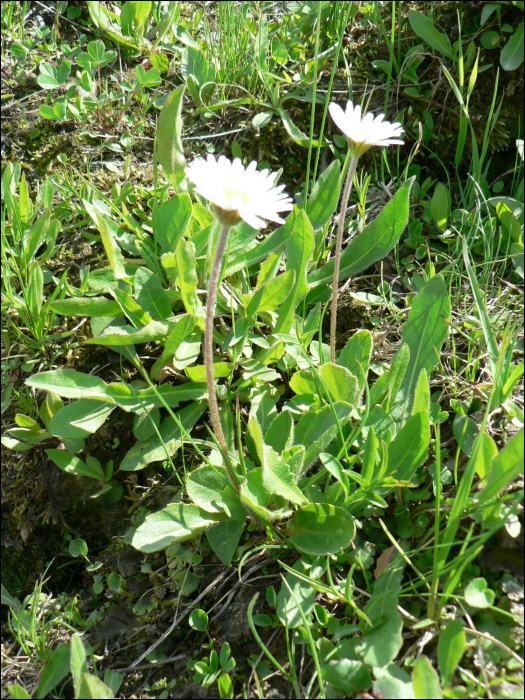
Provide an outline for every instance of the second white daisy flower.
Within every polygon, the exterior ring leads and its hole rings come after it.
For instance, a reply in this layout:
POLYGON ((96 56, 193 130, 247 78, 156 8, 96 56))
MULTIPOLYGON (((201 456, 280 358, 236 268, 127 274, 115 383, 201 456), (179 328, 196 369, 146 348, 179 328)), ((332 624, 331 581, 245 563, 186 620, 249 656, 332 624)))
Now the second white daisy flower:
POLYGON ((373 113, 368 113, 362 116, 360 105, 354 105, 348 101, 345 112, 337 103, 331 103, 329 107, 330 115, 337 126, 347 138, 351 154, 359 157, 373 146, 404 145, 404 141, 398 140, 403 133, 403 127, 399 122, 391 123, 384 120, 385 115, 381 114, 374 118, 373 113))

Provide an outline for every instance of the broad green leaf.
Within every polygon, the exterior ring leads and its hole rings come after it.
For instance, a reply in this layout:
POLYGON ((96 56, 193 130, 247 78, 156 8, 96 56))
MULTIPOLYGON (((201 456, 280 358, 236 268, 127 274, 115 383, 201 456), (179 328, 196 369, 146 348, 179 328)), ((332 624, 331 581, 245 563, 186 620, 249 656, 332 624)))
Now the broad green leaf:
POLYGON ((317 504, 313 503, 298 509, 295 514, 295 520, 293 528, 287 531, 288 536, 296 548, 305 553, 315 556, 324 556, 337 553, 341 550, 349 547, 355 536, 355 524, 351 515, 342 508, 328 504, 317 504))
POLYGON ((503 48, 500 55, 500 62, 503 69, 507 71, 511 71, 514 70, 520 66, 524 59, 524 24, 522 21, 509 39, 507 43, 503 48))
POLYGON ((492 463, 492 469, 488 478, 486 487, 479 493, 477 497, 480 502, 484 502, 492 498, 498 494, 520 474, 522 474, 524 469, 524 429, 522 428, 505 446, 501 452, 495 457, 492 463))
POLYGON ((445 231, 450 214, 450 195, 446 186, 442 183, 438 183, 435 188, 433 196, 430 203, 430 210, 433 220, 441 231, 445 231))
POLYGON ((412 411, 412 415, 421 412, 430 413, 430 390, 427 373, 425 369, 422 369, 416 387, 412 411))
POLYGON ((410 360, 410 347, 405 343, 403 343, 391 362, 390 370, 388 371, 386 404, 383 406, 388 414, 394 402, 403 382, 410 360))
POLYGON ((437 674, 428 658, 422 654, 415 665, 412 677, 415 697, 419 700, 426 700, 430 698, 438 700, 443 697, 439 681, 437 674))
POLYGON ((95 433, 114 409, 115 405, 100 400, 92 399, 82 399, 73 402, 62 408, 51 418, 49 425, 49 431, 55 436, 68 439, 72 439, 85 438, 91 434, 95 433))
POLYGON ((132 545, 140 551, 148 553, 157 551, 177 542, 182 542, 199 533, 228 516, 221 514, 213 515, 202 510, 195 505, 181 504, 170 504, 160 511, 147 516, 143 524, 138 527, 132 538, 132 545))
POLYGON ((27 238, 24 242, 24 266, 27 267, 44 241, 50 225, 51 214, 51 210, 47 209, 36 221, 32 227, 28 235, 26 234, 27 238))
POLYGON ((366 630, 358 650, 366 665, 383 667, 395 658, 403 645, 401 633, 402 629, 402 620, 397 608, 405 563, 401 556, 397 556, 375 583, 371 599, 367 604, 364 611, 372 623, 373 627, 366 630))
POLYGON ((370 688, 372 681, 369 669, 361 661, 344 658, 339 660, 331 660, 323 664, 322 669, 323 679, 342 692, 349 697, 354 695, 358 691, 364 691, 370 688))
POLYGON ((36 698, 46 698, 56 687, 70 673, 70 647, 69 643, 64 643, 57 647, 51 654, 42 672, 36 694, 36 698))
POLYGON ((166 201, 158 211, 155 235, 157 241, 165 252, 170 253, 174 253, 177 247, 178 242, 185 232, 187 228, 192 215, 192 205, 191 200, 188 194, 184 193, 175 196, 166 201))
POLYGON ((411 413, 416 388, 422 368, 429 374, 438 361, 441 348, 449 333, 450 301, 448 290, 442 276, 438 274, 425 284, 417 296, 413 300, 408 319, 403 328, 402 332, 403 342, 408 345, 410 352, 410 359, 393 409, 396 419, 405 417, 411 413))
POLYGON ((203 466, 192 471, 186 479, 186 491, 195 504, 205 511, 211 513, 224 513, 233 519, 244 521, 247 513, 231 483, 225 467, 203 466))
POLYGON ((136 439, 140 442, 144 442, 157 433, 155 432, 155 426, 158 428, 160 424, 160 410, 157 408, 136 413, 133 424, 133 433, 136 439))
POLYGON ((323 465, 328 472, 341 484, 346 497, 348 496, 349 482, 348 476, 345 474, 342 466, 338 459, 327 453, 320 453, 320 459, 323 465))
POLYGON ((300 370, 293 374, 289 383, 292 390, 299 395, 308 394, 317 395, 318 391, 318 384, 316 384, 312 370, 308 369, 300 370))
POLYGON ((464 593, 465 600, 468 605, 475 608, 483 609, 493 605, 495 598, 495 593, 489 588, 485 579, 480 577, 481 578, 475 578, 469 582, 465 588, 464 593))
POLYGON ((206 536, 211 547, 214 553, 225 566, 230 566, 244 528, 244 520, 234 520, 230 518, 219 523, 213 526, 206 531, 206 536))
POLYGON ((330 220, 336 210, 339 199, 340 189, 340 165, 338 160, 334 160, 321 174, 314 187, 308 199, 305 209, 306 213, 314 231, 318 231, 322 229, 326 223, 330 220))
POLYGON ((346 368, 332 363, 326 363, 321 367, 320 372, 323 381, 328 390, 333 401, 344 401, 358 408, 359 402, 359 386, 357 378, 346 368))
POLYGON ((361 390, 363 389, 368 370, 372 349, 372 338, 371 333, 367 330, 362 330, 355 333, 350 339, 341 353, 337 361, 337 364, 347 369, 356 377, 361 390))
POLYGON ((395 438, 388 447, 388 475, 394 475, 397 480, 410 481, 414 475, 418 467, 422 465, 427 458, 430 441, 430 428, 429 417, 426 412, 420 412, 408 418, 404 426, 397 434, 395 438))
POLYGON ((95 209, 94 212, 96 217, 96 221, 107 256, 115 277, 117 280, 126 278, 128 275, 124 268, 124 264, 121 251, 111 232, 105 218, 95 209))
POLYGON ((192 316, 188 314, 179 317, 177 322, 168 335, 164 349, 160 358, 156 361, 151 370, 151 375, 154 379, 161 368, 162 370, 163 365, 169 361, 175 354, 183 342, 192 332, 195 326, 195 322, 192 316))
POLYGON ((409 10, 409 22, 416 35, 422 39, 431 47, 449 59, 453 59, 453 52, 447 35, 437 29, 431 17, 428 16, 414 10, 409 10))
POLYGON ((198 282, 195 254, 191 244, 182 238, 178 242, 176 250, 177 270, 178 274, 177 279, 184 306, 187 312, 195 316, 199 315, 201 305, 196 293, 198 282))
POLYGON ((298 303, 308 292, 308 285, 306 279, 307 265, 313 253, 315 243, 313 229, 305 213, 302 209, 296 217, 292 233, 287 242, 287 270, 295 270, 295 284, 286 299, 281 305, 274 331, 278 333, 288 333, 292 327, 295 309, 298 303))
POLYGON ((70 668, 75 683, 78 683, 82 674, 88 672, 86 653, 83 645, 81 636, 77 633, 73 633, 71 637, 70 668))
POLYGON ((141 267, 135 272, 134 279, 134 290, 136 302, 156 321, 161 322, 169 318, 173 315, 170 304, 169 298, 158 276, 148 269, 141 267))
MULTIPOLYGON (((99 398, 118 405, 128 411, 147 408, 160 407, 164 405, 158 397, 150 388, 144 389, 134 389, 135 394, 131 391, 130 387, 123 383, 113 383, 107 384, 101 379, 93 375, 83 374, 70 369, 67 370, 54 370, 33 375, 26 380, 27 385, 53 393, 65 398, 99 398)), ((206 397, 207 393, 205 384, 188 383, 179 386, 165 385, 158 388, 158 392, 167 405, 173 408, 183 401, 198 401, 206 397)))
POLYGON ((51 460, 64 472, 78 476, 88 477, 98 480, 104 480, 104 472, 94 464, 88 465, 78 458, 64 450, 53 449, 49 449, 45 452, 51 460))
MULTIPOLYGON (((198 366, 186 367, 185 372, 189 379, 194 382, 206 382, 206 369, 205 365, 198 366)), ((226 362, 221 362, 213 364, 214 372, 214 378, 216 379, 226 377, 233 371, 233 364, 226 362)))
POLYGON ((44 283, 42 270, 38 262, 34 262, 29 265, 28 272, 28 284, 26 296, 27 300, 28 308, 31 314, 32 318, 36 321, 39 317, 41 313, 43 302, 43 289, 44 283))
MULTIPOLYGON (((338 433, 338 425, 331 406, 326 406, 319 410, 310 411, 301 418, 295 428, 295 444, 304 445, 306 449, 305 462, 305 469, 309 467, 326 448, 338 433)), ((351 416, 352 406, 345 402, 336 402, 334 407, 339 423, 341 427, 347 423, 351 416)))
POLYGON ((377 456, 377 451, 379 444, 376 438, 374 426, 370 426, 364 448, 361 474, 364 480, 369 484, 372 480, 374 475, 377 456))
POLYGON ((114 692, 107 686, 95 675, 88 673, 83 673, 79 681, 76 697, 81 698, 97 700, 104 700, 114 698, 114 692))
POLYGON ((258 455, 262 465, 262 483, 267 492, 271 494, 280 496, 285 499, 299 505, 308 504, 308 500, 295 483, 294 475, 282 458, 268 445, 264 441, 261 427, 254 416, 249 423, 249 431, 255 443, 258 455))
POLYGON ((294 430, 294 423, 290 411, 283 411, 275 417, 267 431, 265 437, 265 441, 277 454, 281 454, 286 450, 290 450, 293 444, 294 430))
POLYGON ((257 468, 249 470, 246 475, 245 480, 241 485, 241 489, 240 494, 242 502, 246 504, 263 522, 272 522, 275 520, 282 519, 290 515, 291 511, 288 509, 270 510, 269 507, 272 496, 263 485, 262 468, 257 468))
POLYGON ((270 280, 263 285, 262 289, 264 290, 256 309, 256 313, 260 313, 277 310, 293 288, 295 279, 295 270, 288 270, 288 271, 270 280))
MULTIPOLYGON (((415 176, 405 182, 375 220, 365 227, 361 234, 352 239, 343 252, 341 258, 340 282, 345 279, 366 269, 376 262, 384 258, 396 244, 408 223, 409 205, 409 195, 415 176)), ((308 275, 307 280, 308 286, 312 289, 323 284, 329 284, 333 281, 334 261, 332 260, 308 275)))
POLYGON ((145 326, 139 329, 130 326, 114 327, 110 327, 107 332, 103 333, 99 336, 84 341, 84 344, 94 344, 106 346, 112 346, 133 345, 147 343, 162 339, 169 333, 169 326, 166 324, 152 321, 145 326))
MULTIPOLYGON (((311 584, 295 576, 290 571, 285 578, 294 595, 293 597, 283 582, 277 598, 277 607, 276 612, 281 622, 289 628, 293 629, 303 624, 302 618, 298 606, 299 604, 306 617, 313 609, 315 603, 316 591, 311 584)), ((300 558, 292 568, 302 575, 309 575, 310 571, 300 558)))
POLYGON ((121 307, 124 314, 128 318, 135 328, 141 328, 145 326, 153 320, 151 316, 129 295, 117 288, 115 288, 109 291, 115 298, 121 307))
MULTIPOLYGON (((178 423, 168 416, 161 423, 159 428, 160 438, 156 433, 146 441, 138 443, 128 451, 120 465, 121 471, 135 471, 145 468, 149 463, 167 459, 167 453, 171 458, 182 445, 185 438, 184 433, 178 423)), ((183 427, 189 432, 202 415, 206 407, 206 402, 195 400, 193 403, 180 410, 177 415, 183 427)), ((205 384, 201 394, 206 395, 206 389, 205 384)))
POLYGON ((411 700, 415 699, 412 680, 409 674, 398 666, 392 662, 381 668, 377 667, 374 670, 375 681, 374 684, 374 690, 377 695, 381 694, 385 698, 392 700, 411 700))
POLYGON ((437 653, 438 663, 442 681, 445 688, 450 688, 454 673, 462 657, 466 647, 466 637, 461 619, 457 619, 448 622, 444 629, 439 636, 437 653))
POLYGON ((185 180, 185 160, 182 142, 182 111, 184 84, 171 93, 164 105, 159 117, 156 137, 157 145, 157 157, 177 193, 187 191, 187 184, 185 180))
POLYGON ((48 303, 49 308, 55 313, 66 316, 82 316, 91 317, 95 316, 112 317, 122 315, 122 310, 119 304, 115 301, 101 297, 82 297, 80 298, 74 298, 52 301, 48 303))
POLYGON ((151 11, 152 5, 152 1, 131 1, 130 3, 131 7, 133 20, 135 29, 142 27, 145 25, 151 11))
MULTIPOLYGON (((278 107, 277 110, 281 118, 283 124, 290 138, 297 144, 303 147, 309 147, 310 141, 309 137, 300 130, 292 121, 289 115, 282 107, 278 107)), ((317 148, 320 143, 316 140, 312 140, 312 147, 317 148)))

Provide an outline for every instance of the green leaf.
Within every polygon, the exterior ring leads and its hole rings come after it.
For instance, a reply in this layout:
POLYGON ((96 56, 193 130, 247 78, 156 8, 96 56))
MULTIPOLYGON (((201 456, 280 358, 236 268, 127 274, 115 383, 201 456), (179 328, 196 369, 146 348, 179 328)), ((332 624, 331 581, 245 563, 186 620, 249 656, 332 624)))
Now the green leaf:
POLYGON ((402 646, 403 642, 401 634, 402 628, 402 620, 397 608, 405 561, 398 555, 375 583, 372 596, 364 611, 374 626, 366 631, 358 650, 366 665, 383 667, 396 657, 402 646))
POLYGON ((372 683, 371 675, 369 670, 361 661, 344 658, 339 660, 332 660, 322 665, 322 672, 324 680, 342 692, 347 696, 353 696, 358 691, 363 691, 369 689, 372 683))
POLYGON ((195 254, 192 245, 182 238, 178 242, 176 250, 177 270, 178 274, 177 279, 184 306, 187 312, 195 316, 200 315, 201 305, 196 293, 198 282, 195 254))
MULTIPOLYGON (((409 206, 409 194, 415 179, 415 176, 405 182, 392 199, 384 208, 377 218, 364 228, 361 234, 352 239, 343 252, 341 258, 340 282, 345 279, 366 269, 386 256, 398 241, 408 222, 409 206)), ((323 284, 329 284, 333 281, 334 261, 332 260, 307 276, 307 283, 311 289, 323 284)))
POLYGON ((43 274, 40 266, 38 262, 34 262, 29 265, 28 272, 28 284, 26 297, 27 297, 28 308, 32 317, 36 321, 39 317, 42 309, 43 301, 43 288, 44 284, 43 279, 43 274))
MULTIPOLYGON (((70 370, 56 370, 45 372, 29 377, 26 381, 27 386, 31 386, 51 392, 66 398, 99 398, 118 405, 127 411, 142 410, 146 407, 160 407, 165 405, 151 389, 135 389, 135 395, 125 383, 113 383, 107 384, 98 377, 70 370)), ((207 393, 205 384, 188 383, 178 386, 166 385, 159 387, 157 391, 168 405, 173 408, 183 401, 197 401, 205 397, 207 393)))
MULTIPOLYGON (((146 441, 140 442, 129 450, 120 464, 120 471, 135 471, 145 468, 149 463, 167 459, 167 453, 171 458, 182 445, 185 438, 178 423, 169 416, 162 421, 159 428, 160 438, 156 433, 146 441)), ((177 414, 181 424, 187 431, 191 430, 202 415, 208 402, 195 400, 193 403, 180 410, 177 414)), ((201 397, 206 394, 206 385, 191 385, 201 387, 201 397)))
POLYGON ((418 380, 423 369, 429 374, 438 361, 441 348, 449 333, 450 301, 448 290, 442 276, 438 274, 425 284, 417 296, 413 300, 408 319, 403 328, 402 333, 403 340, 409 348, 410 354, 410 359, 398 394, 393 409, 396 419, 402 418, 411 412, 418 380))
POLYGON ((78 684, 77 697, 82 698, 98 700, 104 700, 114 698, 113 691, 108 687, 95 675, 87 673, 83 673, 78 684))
POLYGON ((277 454, 281 454, 286 450, 291 449, 293 444, 294 430, 294 422, 290 411, 283 411, 275 417, 267 431, 265 437, 265 441, 277 454))
POLYGON ((137 329, 131 326, 109 327, 107 331, 96 337, 84 341, 84 344, 96 344, 106 346, 126 346, 147 343, 162 339, 169 333, 169 327, 167 324, 152 321, 144 327, 137 329))
POLYGON ((473 608, 483 609, 493 605, 495 598, 495 592, 488 588, 486 580, 483 578, 474 578, 465 588, 464 595, 466 603, 473 608))
POLYGON ((244 521, 229 519, 221 522, 206 531, 206 536, 211 547, 214 553, 225 566, 230 566, 244 528, 244 521))
POLYGON ((298 303, 308 292, 308 285, 306 279, 306 274, 308 263, 313 253, 315 244, 313 229, 305 213, 302 209, 296 217, 292 233, 287 242, 287 270, 295 270, 295 285, 281 306, 278 318, 274 329, 274 333, 288 333, 292 327, 295 309, 298 303))
POLYGON ((321 174, 312 191, 305 207, 305 210, 314 232, 321 230, 334 214, 339 200, 340 190, 340 165, 338 160, 334 160, 321 174))
POLYGON ((51 212, 50 210, 46 210, 43 215, 38 218, 32 227, 26 240, 24 243, 24 266, 27 267, 44 241, 50 225, 51 212))
POLYGON ((438 700, 443 697, 439 681, 437 674, 428 658, 422 654, 415 665, 412 677, 415 697, 419 700, 425 700, 432 698, 438 700))
POLYGON ((308 503, 308 499, 304 495, 295 483, 295 476, 280 456, 268 445, 264 441, 261 427, 254 415, 250 420, 249 425, 249 430, 255 444, 260 461, 262 465, 262 483, 267 492, 276 495, 283 497, 287 500, 299 505, 308 503))
POLYGON ((184 234, 187 228, 192 215, 192 205, 191 200, 188 194, 185 193, 175 196, 166 201, 158 211, 156 229, 155 233, 157 241, 164 250, 169 253, 175 251, 179 240, 184 234))
POLYGON ((197 506, 209 513, 223 513, 236 520, 244 521, 247 513, 229 479, 227 471, 224 467, 210 466, 206 465, 193 470, 186 479, 186 490, 188 495, 197 506))
POLYGON ((195 322, 192 316, 188 314, 178 317, 176 324, 172 329, 167 337, 165 346, 161 357, 156 361, 151 370, 151 375, 154 379, 157 374, 162 368, 177 352, 185 340, 192 332, 195 326, 195 322))
POLYGON ((430 210, 433 220, 442 232, 446 229, 450 213, 450 195, 447 187, 441 183, 437 183, 430 204, 430 210))
POLYGON ((133 433, 136 439, 140 442, 140 441, 144 442, 157 433, 155 432, 155 426, 158 428, 160 424, 160 411, 157 407, 150 410, 136 413, 133 425, 133 433))
POLYGON ((337 364, 349 370, 357 379, 361 391, 364 387, 364 382, 366 378, 372 350, 372 338, 371 333, 367 330, 362 330, 355 333, 350 339, 341 353, 338 359, 337 364))
MULTIPOLYGON (((293 141, 300 146, 308 148, 310 143, 310 138, 298 128, 295 125, 286 111, 282 107, 278 107, 277 111, 288 134, 293 141)), ((312 147, 316 148, 320 143, 316 140, 312 140, 312 147)))
POLYGON ((148 269, 141 267, 135 273, 133 282, 136 302, 156 321, 161 322, 173 316, 170 304, 170 300, 158 276, 148 269))
POLYGON ((260 289, 264 290, 256 309, 257 314, 270 311, 275 311, 281 305, 293 288, 295 280, 295 270, 289 270, 284 273, 266 282, 260 289))
POLYGON ((422 368, 416 387, 414 398, 414 402, 412 410, 412 415, 421 412, 430 413, 430 390, 428 376, 426 370, 422 368))
POLYGON ((8 687, 9 692, 9 696, 8 696, 10 700, 30 700, 31 696, 21 685, 17 684, 13 684, 8 687))
POLYGON ((184 84, 171 93, 165 103, 159 116, 156 139, 157 143, 157 157, 177 193, 187 191, 187 184, 185 180, 185 160, 182 142, 182 111, 184 84))
POLYGON ((492 464, 492 468, 485 487, 477 496, 479 502, 484 502, 495 496, 499 493, 519 475, 523 473, 524 467, 524 429, 522 428, 505 446, 501 452, 495 457, 492 464))
POLYGON ((64 450, 53 449, 49 449, 45 451, 49 458, 64 472, 78 476, 88 477, 97 480, 104 480, 105 476, 103 470, 95 465, 89 466, 81 460, 68 452, 64 450))
POLYGON ((58 437, 69 439, 85 438, 91 434, 95 433, 114 409, 115 405, 100 400, 92 399, 83 399, 73 402, 62 408, 51 418, 49 425, 49 432, 58 437))
MULTIPOLYGON (((293 594, 293 596, 283 582, 277 598, 277 607, 276 612, 281 622, 289 628, 293 629, 303 624, 302 617, 298 608, 299 604, 305 616, 309 614, 313 609, 315 603, 316 591, 311 584, 295 576, 290 572, 286 577, 286 581, 293 594)), ((309 569, 300 558, 293 566, 294 570, 303 575, 309 575, 309 569)))
POLYGON ((323 381, 328 390, 333 401, 344 401, 355 407, 359 406, 359 386, 357 378, 346 368, 332 363, 326 363, 321 367, 320 372, 323 381))
POLYGON ((415 697, 413 689, 413 685, 411 677, 402 669, 392 662, 381 668, 374 668, 374 674, 375 678, 374 687, 374 691, 377 695, 381 694, 385 698, 392 700, 413 700, 415 697))
POLYGON ((143 524, 138 527, 132 538, 132 545, 140 551, 148 553, 157 551, 171 544, 184 541, 204 530, 227 517, 223 514, 209 514, 194 505, 180 504, 170 504, 160 511, 147 516, 143 524))
POLYGON ((409 10, 409 22, 416 35, 422 39, 431 47, 449 59, 453 59, 453 52, 448 37, 442 32, 437 29, 431 17, 428 16, 414 10, 409 10))
POLYGON ((128 275, 124 268, 124 264, 121 251, 113 236, 109 227, 104 217, 95 209, 94 211, 96 218, 95 224, 97 224, 105 250, 116 280, 125 279, 128 275))
POLYGON ((241 489, 240 494, 242 502, 246 504, 263 522, 269 522, 286 517, 292 513, 289 509, 272 510, 268 509, 272 496, 263 485, 262 472, 262 468, 256 468, 250 470, 246 475, 245 480, 241 485, 241 489))
POLYGON ((129 295, 117 288, 115 288, 110 290, 110 292, 116 299, 126 317, 129 319, 135 328, 141 328, 145 326, 153 320, 149 314, 129 295))
POLYGON ((49 308, 55 313, 66 316, 82 316, 91 317, 95 316, 112 317, 118 316, 122 314, 122 310, 119 304, 115 301, 107 299, 104 297, 84 297, 80 298, 74 298, 52 301, 48 303, 49 308))
MULTIPOLYGON (((331 406, 326 406, 321 409, 315 411, 309 410, 299 421, 295 429, 295 444, 304 445, 306 449, 305 462, 305 469, 309 467, 326 448, 338 433, 338 425, 331 406)), ((341 427, 348 422, 352 410, 352 406, 345 402, 338 402, 334 404, 334 409, 341 427)))
POLYGON ((430 425, 428 413, 420 412, 408 418, 404 426, 397 434, 395 438, 388 447, 388 475, 394 475, 397 480, 410 481, 414 475, 418 467, 422 465, 427 458, 430 441, 430 425))
MULTIPOLYGON (((189 379, 195 382, 206 382, 206 369, 205 365, 199 365, 185 368, 185 372, 189 379)), ((213 363, 214 373, 214 378, 216 379, 229 376, 233 370, 234 366, 232 363, 225 362, 213 363)))
POLYGON ((341 550, 349 547, 355 536, 355 526, 353 518, 344 509, 328 504, 310 504, 297 510, 295 516, 295 522, 293 528, 287 531, 287 535, 295 546, 304 553, 316 556, 324 556, 337 553, 341 550))
POLYGON ((289 383, 292 390, 299 395, 308 394, 317 395, 318 391, 317 384, 316 384, 312 370, 309 369, 305 370, 300 370, 293 374, 289 383))
POLYGON ((500 55, 500 62, 503 69, 507 71, 511 71, 514 70, 520 66, 524 59, 524 23, 521 22, 514 33, 509 39, 507 43, 503 48, 500 55))
POLYGON ((454 673, 463 655, 466 645, 466 637, 461 620, 457 619, 449 622, 439 636, 437 653, 438 659, 438 663, 442 681, 445 688, 450 688, 454 673))
POLYGON ((70 672, 70 647, 69 643, 64 643, 57 647, 51 654, 42 672, 36 694, 36 698, 44 698, 55 689, 58 684, 62 682, 70 672))
POLYGON ((77 633, 73 633, 71 637, 70 665, 71 671, 75 684, 78 683, 82 674, 88 672, 86 653, 83 645, 81 636, 77 633))

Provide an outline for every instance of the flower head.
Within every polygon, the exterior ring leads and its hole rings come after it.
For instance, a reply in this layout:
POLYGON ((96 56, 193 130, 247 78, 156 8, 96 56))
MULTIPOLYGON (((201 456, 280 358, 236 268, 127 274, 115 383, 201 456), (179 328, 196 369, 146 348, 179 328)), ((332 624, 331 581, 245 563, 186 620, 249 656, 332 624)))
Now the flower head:
POLYGON ((221 155, 217 161, 212 155, 208 155, 207 160, 197 159, 186 168, 186 176, 196 185, 196 191, 212 204, 221 223, 231 226, 242 220, 257 231, 266 225, 265 219, 283 224, 284 220, 277 213, 294 209, 292 201, 283 191, 285 185, 273 186, 277 173, 271 173, 267 170, 258 171, 256 162, 252 161, 245 169, 238 157, 232 161, 221 155))
POLYGON ((352 156, 360 156, 373 146, 386 146, 394 144, 405 145, 398 137, 404 132, 401 123, 391 123, 383 120, 385 115, 381 114, 374 118, 373 113, 368 113, 362 116, 360 104, 355 106, 349 101, 345 112, 337 103, 331 103, 329 107, 330 115, 337 126, 347 138, 352 156))

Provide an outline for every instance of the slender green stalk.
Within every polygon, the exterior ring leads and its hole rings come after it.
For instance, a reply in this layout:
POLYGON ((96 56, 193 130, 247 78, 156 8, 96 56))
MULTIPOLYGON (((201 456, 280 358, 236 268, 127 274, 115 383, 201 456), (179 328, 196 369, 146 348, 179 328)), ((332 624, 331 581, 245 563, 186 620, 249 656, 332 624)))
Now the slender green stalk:
POLYGON ((353 155, 351 159, 347 175, 342 201, 338 227, 332 289, 331 321, 330 344, 331 363, 335 363, 336 328, 338 288, 343 234, 346 210, 354 176, 356 171, 359 156, 353 155))
MULTIPOLYGON (((320 38, 321 10, 321 3, 318 3, 317 10, 315 45, 314 71, 312 92, 313 92, 312 100, 310 126, 310 133, 305 183, 303 202, 306 205, 308 194, 311 158, 314 127, 315 110, 318 72, 318 58, 320 38)), ((320 140, 319 144, 318 151, 320 147, 320 140)))
POLYGON ((220 420, 218 403, 215 388, 213 358, 213 324, 215 312, 218 286, 222 262, 230 228, 228 224, 221 224, 219 235, 211 271, 208 294, 205 327, 205 345, 204 350, 209 407, 213 429, 220 448, 223 453, 226 468, 233 486, 238 491, 239 487, 231 468, 229 461, 227 444, 220 420))
POLYGON ((435 428, 435 443, 436 465, 435 488, 435 506, 434 539, 434 572, 438 574, 432 581, 431 588, 431 594, 428 601, 427 616, 430 619, 435 619, 436 607, 436 603, 439 585, 439 569, 438 565, 439 549, 440 522, 441 508, 441 462, 440 439, 440 424, 436 421, 435 428))

